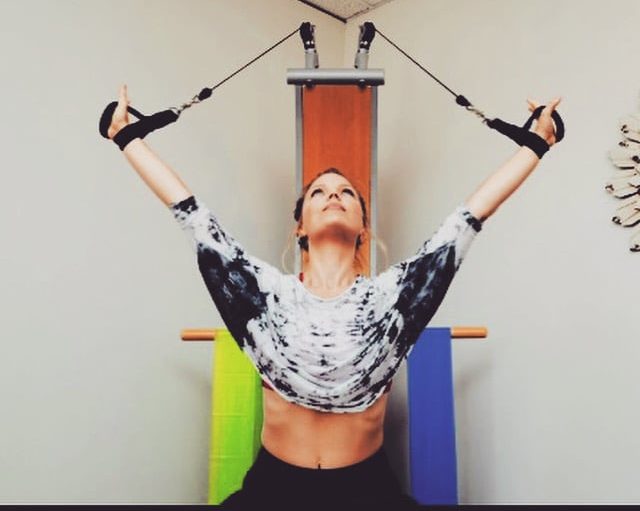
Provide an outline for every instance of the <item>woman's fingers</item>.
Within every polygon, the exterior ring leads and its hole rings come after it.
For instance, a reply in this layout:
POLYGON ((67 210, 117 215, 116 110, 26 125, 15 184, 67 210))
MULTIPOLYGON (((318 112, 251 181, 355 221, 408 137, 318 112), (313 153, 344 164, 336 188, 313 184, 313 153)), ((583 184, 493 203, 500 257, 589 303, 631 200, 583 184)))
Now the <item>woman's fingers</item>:
MULTIPOLYGON (((559 96, 546 104, 542 110, 536 122, 536 126, 534 132, 543 138, 549 145, 553 145, 556 141, 555 133, 556 127, 551 115, 554 110, 562 100, 559 96)), ((538 102, 531 99, 527 99, 529 111, 532 112, 539 107, 538 102)))
MULTIPOLYGON (((561 100, 560 98, 556 98, 548 103, 542 111, 540 117, 540 118, 544 118, 549 122, 553 122, 551 115, 552 113, 560 102, 561 100)), ((555 127, 555 122, 554 125, 555 127)))
POLYGON ((122 120, 126 117, 127 113, 127 107, 129 103, 127 96, 127 90, 126 85, 122 85, 120 89, 118 103, 114 115, 116 117, 120 120, 122 120))
POLYGON ((551 130, 553 134, 553 140, 552 144, 556 142, 555 135, 557 128, 555 122, 551 116, 552 113, 560 102, 562 98, 558 97, 549 102, 545 107, 541 113, 539 121, 543 121, 543 123, 551 127, 551 130))
POLYGON ((561 97, 558 97, 549 102, 545 107, 542 112, 541 115, 551 116, 551 114, 557 106, 561 101, 561 97))
MULTIPOLYGON (((550 115, 552 111, 556 108, 561 101, 561 97, 557 97, 548 103, 545 107, 541 113, 541 115, 550 115)), ((528 108, 531 113, 539 106, 538 102, 527 98, 528 108)))
POLYGON ((127 90, 126 83, 120 87, 117 105, 114 111, 108 133, 109 138, 111 138, 121 129, 129 123, 128 109, 129 101, 127 95, 127 90))

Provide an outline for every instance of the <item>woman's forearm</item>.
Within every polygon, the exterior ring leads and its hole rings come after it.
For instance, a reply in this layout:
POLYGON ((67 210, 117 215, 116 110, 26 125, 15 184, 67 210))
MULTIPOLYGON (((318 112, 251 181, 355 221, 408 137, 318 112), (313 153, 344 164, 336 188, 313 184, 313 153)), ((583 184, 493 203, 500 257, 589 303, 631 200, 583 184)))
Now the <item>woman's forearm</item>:
POLYGON ((524 181, 538 164, 539 158, 530 148, 523 146, 508 160, 484 181, 472 195, 465 201, 465 205, 474 216, 482 221, 489 217, 524 181))
POLYGON ((187 187, 174 170, 164 163, 149 147, 142 139, 137 138, 128 143, 123 152, 128 160, 140 176, 152 190, 167 206, 172 203, 176 203, 192 195, 187 187))

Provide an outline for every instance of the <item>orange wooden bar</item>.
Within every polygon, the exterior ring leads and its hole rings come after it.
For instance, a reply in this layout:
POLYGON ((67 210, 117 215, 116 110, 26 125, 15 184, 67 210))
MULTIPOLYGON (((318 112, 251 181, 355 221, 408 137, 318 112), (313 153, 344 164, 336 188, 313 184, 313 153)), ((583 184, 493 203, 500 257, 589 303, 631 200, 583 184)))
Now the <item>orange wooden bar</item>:
MULTIPOLYGON (((486 327, 456 326, 458 327, 451 327, 451 337, 459 339, 480 338, 486 338, 488 331, 486 327)), ((216 334, 219 329, 183 329, 181 332, 181 339, 184 341, 211 341, 215 340, 216 334)))
POLYGON ((460 326, 455 327, 451 327, 451 338, 486 338, 488 334, 488 329, 485 327, 478 327, 460 326))
MULTIPOLYGON (((372 111, 373 87, 361 87, 357 85, 324 85, 302 88, 302 109, 303 113, 302 134, 302 187, 306 186, 318 173, 331 167, 337 168, 344 173, 346 177, 363 195, 367 208, 367 219, 370 225, 372 221, 372 146, 373 142, 372 111)), ((370 276, 370 257, 371 245, 366 238, 361 250, 364 275, 370 276)), ((303 260, 301 270, 307 271, 303 260)))

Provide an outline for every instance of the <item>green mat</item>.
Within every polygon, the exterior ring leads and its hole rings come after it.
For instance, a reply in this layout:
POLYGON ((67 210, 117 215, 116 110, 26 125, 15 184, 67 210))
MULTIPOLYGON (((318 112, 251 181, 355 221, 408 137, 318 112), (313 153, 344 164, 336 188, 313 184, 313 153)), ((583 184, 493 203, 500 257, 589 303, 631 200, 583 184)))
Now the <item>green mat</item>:
POLYGON ((254 461, 261 444, 262 410, 262 395, 261 380, 250 360, 239 348, 228 330, 216 329, 213 354, 212 413, 209 464, 209 504, 218 505, 230 495, 241 488, 244 476, 254 461))

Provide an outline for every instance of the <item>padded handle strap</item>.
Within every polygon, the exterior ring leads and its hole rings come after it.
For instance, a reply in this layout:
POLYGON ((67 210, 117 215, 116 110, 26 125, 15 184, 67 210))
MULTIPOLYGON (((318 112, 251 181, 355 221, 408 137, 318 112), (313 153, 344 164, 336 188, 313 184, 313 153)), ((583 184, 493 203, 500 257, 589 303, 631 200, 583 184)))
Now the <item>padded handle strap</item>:
MULTIPOLYGON (((127 110, 140 120, 126 126, 122 129, 112 138, 122 151, 130 141, 136 138, 143 138, 148 134, 152 132, 176 121, 179 116, 174 110, 169 109, 146 116, 128 105, 127 110)), ((103 137, 108 138, 108 127, 110 126, 114 111, 118 104, 115 101, 106 106, 100 119, 99 130, 103 137)))
MULTIPOLYGON (((540 159, 548 151, 549 146, 543 138, 529 130, 534 119, 538 119, 544 109, 544 105, 536 108, 522 127, 508 123, 497 118, 487 121, 487 125, 491 128, 496 130, 522 146, 526 146, 532 149, 540 159)), ((564 123, 558 112, 553 111, 552 116, 555 126, 555 134, 557 142, 561 141, 564 137, 565 132, 564 123)))

